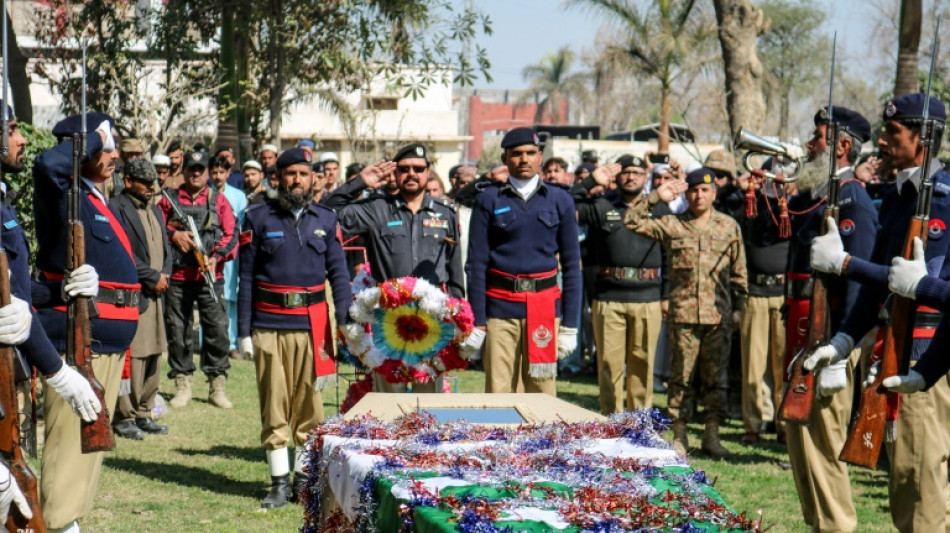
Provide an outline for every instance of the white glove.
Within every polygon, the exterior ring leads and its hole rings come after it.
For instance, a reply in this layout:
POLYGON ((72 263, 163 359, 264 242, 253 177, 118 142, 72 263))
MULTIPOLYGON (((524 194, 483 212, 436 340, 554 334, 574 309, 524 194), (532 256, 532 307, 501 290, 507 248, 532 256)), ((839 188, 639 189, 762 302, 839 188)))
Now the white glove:
POLYGON ((894 258, 888 275, 888 287, 890 291, 904 297, 912 299, 916 299, 916 290, 920 280, 928 275, 922 241, 919 237, 915 237, 913 243, 913 260, 907 260, 899 256, 894 258))
POLYGON ((0 488, 4 488, 0 492, 0 523, 6 523, 10 510, 11 504, 15 504, 18 509, 24 518, 31 519, 33 514, 31 509, 16 481, 11 474, 9 469, 6 464, 0 462, 0 488))
POLYGON ((11 346, 22 344, 29 338, 32 319, 32 315, 28 304, 23 300, 11 295, 11 303, 6 306, 0 307, 0 344, 11 346))
POLYGON ((103 131, 105 138, 103 144, 103 150, 114 150, 116 146, 115 140, 113 135, 111 126, 108 120, 104 120, 97 128, 97 131, 103 131))
POLYGON ((54 376, 47 379, 47 383, 62 397, 67 401, 77 415, 86 422, 94 422, 101 411, 102 407, 88 381, 82 377, 79 373, 67 365, 63 366, 54 376))
POLYGON ((894 392, 902 393, 906 394, 919 392, 925 388, 926 384, 922 375, 913 369, 909 369, 907 375, 899 375, 889 377, 883 380, 882 385, 886 388, 894 392))
POLYGON ((480 350, 484 342, 486 335, 486 331, 476 328, 470 332, 470 333, 462 342, 459 346, 459 349, 464 358, 471 359, 480 350))
POLYGON ((810 265, 816 271, 837 274, 841 274, 841 269, 847 254, 844 250, 843 243, 840 237, 837 224, 832 216, 826 219, 826 225, 827 229, 826 233, 813 239, 811 247, 810 265))
POLYGON ((818 347, 803 363, 803 368, 808 371, 833 364, 845 359, 849 356, 855 345, 854 339, 848 335, 840 332, 832 337, 829 343, 818 347))
POLYGON ((817 386, 816 393, 819 398, 829 397, 842 390, 847 386, 847 359, 843 359, 828 366, 820 370, 817 377, 817 386))
POLYGON ((577 346, 577 335, 578 329, 561 326, 559 328, 557 339, 557 345, 558 361, 572 354, 577 346))
POLYGON ((238 342, 239 348, 240 353, 248 359, 253 360, 254 356, 254 349, 251 337, 241 337, 238 342))
POLYGON ((98 295, 99 278, 97 273, 91 265, 83 264, 66 275, 63 284, 63 291, 67 297, 71 298, 80 297, 94 298, 98 295))

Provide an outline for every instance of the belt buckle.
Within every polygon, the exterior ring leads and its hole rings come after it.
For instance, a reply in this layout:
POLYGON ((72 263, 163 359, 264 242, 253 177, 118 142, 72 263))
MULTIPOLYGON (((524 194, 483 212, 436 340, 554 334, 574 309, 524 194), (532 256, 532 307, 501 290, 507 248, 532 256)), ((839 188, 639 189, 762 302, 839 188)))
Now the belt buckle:
POLYGON ((304 306, 304 293, 296 292, 285 292, 283 297, 284 303, 285 308, 291 309, 300 308, 304 306))
POLYGON ((113 290, 114 296, 115 305, 119 307, 123 307, 126 305, 125 298, 125 291, 120 289, 113 290))
POLYGON ((773 276, 769 275, 764 275, 764 281, 763 285, 767 287, 771 287, 771 286, 775 285, 775 279, 773 276))
POLYGON ((515 285, 515 292, 536 292, 536 280, 532 278, 517 278, 515 285))

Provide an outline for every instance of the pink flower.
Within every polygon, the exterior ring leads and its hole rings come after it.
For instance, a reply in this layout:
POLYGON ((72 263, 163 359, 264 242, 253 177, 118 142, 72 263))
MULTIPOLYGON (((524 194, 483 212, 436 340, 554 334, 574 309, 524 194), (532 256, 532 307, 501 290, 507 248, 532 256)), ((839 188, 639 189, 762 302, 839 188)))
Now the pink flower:
POLYGON ((375 369, 375 371, 382 376, 389 383, 406 383, 411 380, 407 369, 402 361, 391 359, 387 359, 384 363, 375 369))

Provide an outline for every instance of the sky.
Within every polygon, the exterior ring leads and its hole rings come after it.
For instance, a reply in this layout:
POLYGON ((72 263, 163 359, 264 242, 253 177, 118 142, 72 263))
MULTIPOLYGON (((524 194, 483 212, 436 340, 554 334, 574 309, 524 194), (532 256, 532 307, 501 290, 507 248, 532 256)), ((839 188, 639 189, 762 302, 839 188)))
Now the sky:
MULTIPOLYGON (((474 4, 492 18, 493 36, 479 38, 479 44, 486 48, 491 64, 492 83, 488 84, 481 80, 475 86, 502 89, 519 89, 527 86, 520 74, 523 67, 536 62, 541 58, 567 44, 575 53, 592 46, 593 38, 603 25, 602 18, 579 8, 565 8, 563 0, 477 0, 474 4)), ((875 8, 865 0, 818 0, 825 3, 829 15, 823 30, 829 35, 838 30, 839 57, 844 56, 854 67, 865 55, 866 47, 871 43, 870 28, 875 8)))

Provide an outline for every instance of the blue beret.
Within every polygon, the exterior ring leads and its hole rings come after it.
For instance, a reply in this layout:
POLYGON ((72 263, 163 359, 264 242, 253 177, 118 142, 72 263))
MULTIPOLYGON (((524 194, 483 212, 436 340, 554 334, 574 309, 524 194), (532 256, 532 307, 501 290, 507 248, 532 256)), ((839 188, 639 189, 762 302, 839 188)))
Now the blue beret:
POLYGON ((513 129, 506 133, 501 142, 501 148, 506 149, 512 147, 529 144, 537 146, 540 146, 540 141, 537 133, 533 128, 525 127, 521 127, 513 129))
MULTIPOLYGON (((82 133, 82 114, 76 114, 66 117, 55 125, 52 130, 52 134, 56 137, 61 140, 76 133, 82 133)), ((86 115, 86 133, 92 132, 104 121, 108 121, 111 127, 115 128, 115 123, 114 119, 105 113, 95 112, 88 112, 86 115)))
MULTIPOLYGON (((840 128, 857 138, 863 143, 871 139, 871 127, 869 121, 856 111, 840 106, 833 106, 833 118, 840 128)), ((828 113, 827 106, 822 106, 814 116, 814 122, 816 126, 827 123, 828 117, 828 113)))
POLYGON ((579 175, 581 171, 586 169, 589 173, 593 173, 595 169, 594 165, 590 163, 582 163, 582 164, 576 167, 574 171, 575 175, 579 175))
POLYGON ((426 148, 420 143, 414 143, 403 147, 396 153, 392 160, 394 162, 398 162, 403 159, 414 158, 418 158, 425 159, 428 164, 427 152, 426 148))
POLYGON ((703 184, 715 184, 715 174, 713 170, 705 167, 702 167, 689 173, 686 178, 687 185, 691 188, 691 187, 703 184))
POLYGON ((299 148, 308 147, 312 149, 316 148, 315 147, 315 143, 311 140, 307 139, 303 139, 298 142, 297 147, 299 148))
MULTIPOLYGON (((925 95, 921 93, 903 95, 895 98, 886 103, 883 114, 884 121, 893 120, 900 122, 907 121, 912 122, 923 119, 925 95)), ((943 122, 946 120, 946 113, 944 104, 931 95, 929 103, 929 114, 930 118, 943 122)))
POLYGON ((278 169, 283 169, 295 164, 304 163, 310 166, 312 163, 312 159, 311 154, 300 148, 292 148, 281 153, 277 160, 276 165, 278 169))
POLYGON ((616 162, 620 164, 622 169, 628 167, 636 167, 646 169, 647 165, 645 161, 641 158, 633 155, 624 155, 618 158, 616 162))

